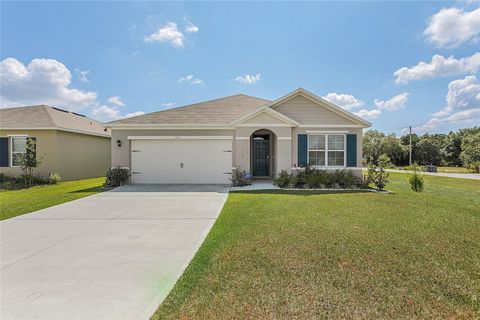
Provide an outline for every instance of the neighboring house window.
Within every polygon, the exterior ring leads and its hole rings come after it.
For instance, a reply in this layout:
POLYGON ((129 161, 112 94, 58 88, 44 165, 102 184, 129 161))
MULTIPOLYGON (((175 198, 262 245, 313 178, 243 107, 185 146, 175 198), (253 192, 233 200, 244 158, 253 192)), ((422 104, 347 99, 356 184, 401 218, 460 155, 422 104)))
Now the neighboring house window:
POLYGON ((308 163, 310 166, 333 167, 341 167, 345 166, 345 134, 310 134, 308 137, 308 163))
POLYGON ((14 167, 19 167, 21 164, 21 156, 25 154, 26 152, 26 146, 27 138, 25 137, 12 137, 11 140, 11 166, 14 167))

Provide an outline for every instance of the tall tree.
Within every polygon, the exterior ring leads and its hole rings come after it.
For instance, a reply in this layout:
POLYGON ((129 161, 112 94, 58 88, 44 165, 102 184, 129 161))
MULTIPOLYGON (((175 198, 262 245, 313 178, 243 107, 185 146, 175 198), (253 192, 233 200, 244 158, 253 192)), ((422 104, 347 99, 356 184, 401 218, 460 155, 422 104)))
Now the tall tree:
POLYGON ((362 144, 363 154, 369 164, 378 164, 378 159, 382 153, 382 141, 385 137, 385 134, 376 130, 368 130, 363 136, 363 142, 362 144))
POLYGON ((462 149, 460 157, 464 165, 468 166, 478 161, 480 162, 480 130, 478 133, 474 133, 468 134, 462 139, 461 149, 462 149))

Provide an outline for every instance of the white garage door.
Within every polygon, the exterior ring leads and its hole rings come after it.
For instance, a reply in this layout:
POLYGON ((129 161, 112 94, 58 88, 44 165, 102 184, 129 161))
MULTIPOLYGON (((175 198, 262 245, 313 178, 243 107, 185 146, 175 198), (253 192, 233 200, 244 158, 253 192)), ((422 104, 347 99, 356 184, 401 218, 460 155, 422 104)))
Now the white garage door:
POLYGON ((137 184, 151 184, 155 183, 162 184, 222 184, 231 183, 229 181, 232 165, 232 142, 231 138, 225 137, 216 138, 210 137, 197 137, 195 140, 187 137, 178 137, 174 138, 155 139, 143 140, 131 140, 132 183, 137 184))

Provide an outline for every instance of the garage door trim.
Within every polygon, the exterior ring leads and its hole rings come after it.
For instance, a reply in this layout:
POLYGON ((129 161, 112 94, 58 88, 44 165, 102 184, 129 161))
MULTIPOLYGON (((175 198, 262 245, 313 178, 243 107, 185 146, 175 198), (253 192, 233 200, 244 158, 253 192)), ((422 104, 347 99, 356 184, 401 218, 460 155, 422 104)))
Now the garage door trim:
POLYGON ((233 136, 128 136, 127 139, 130 140, 233 140, 233 136))

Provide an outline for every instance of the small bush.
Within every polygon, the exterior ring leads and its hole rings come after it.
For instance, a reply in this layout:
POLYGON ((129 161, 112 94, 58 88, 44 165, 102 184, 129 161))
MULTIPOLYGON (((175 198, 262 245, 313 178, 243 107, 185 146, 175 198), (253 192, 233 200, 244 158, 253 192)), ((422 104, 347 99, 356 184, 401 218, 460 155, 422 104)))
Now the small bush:
POLYGON ((414 192, 422 192, 423 190, 424 184, 423 177, 419 174, 416 171, 409 179, 409 181, 411 188, 414 192))
POLYGON ((326 188, 341 189, 354 189, 365 188, 367 185, 363 178, 350 170, 338 170, 334 172, 329 172, 326 170, 321 170, 307 167, 304 170, 295 172, 290 174, 285 170, 281 171, 274 180, 274 185, 284 188, 313 189, 322 189, 326 188))
POLYGON ((286 170, 282 170, 275 178, 274 177, 273 184, 281 188, 285 188, 289 186, 290 184, 290 180, 292 176, 292 175, 287 172, 286 170))
POLYGON ((409 181, 412 191, 417 192, 422 192, 424 187, 424 181, 422 176, 417 172, 419 168, 418 166, 414 164, 414 165, 411 166, 413 171, 414 171, 413 175, 409 178, 409 181))
POLYGON ((44 184, 47 183, 45 180, 39 177, 35 176, 31 177, 31 181, 32 185, 24 176, 15 177, 7 176, 3 174, 0 174, 0 189, 6 189, 13 190, 27 188, 31 186, 44 184))
POLYGON ((49 174, 49 183, 52 184, 58 184, 62 180, 59 174, 55 172, 49 174))
POLYGON ((114 167, 116 168, 111 168, 107 171, 106 178, 106 185, 112 187, 117 187, 122 185, 126 182, 130 175, 128 169, 119 167, 114 167))
POLYGON ((245 171, 240 168, 237 168, 232 171, 232 176, 230 180, 232 181, 232 185, 235 186, 242 186, 251 185, 253 176, 252 175, 252 174, 245 171))

